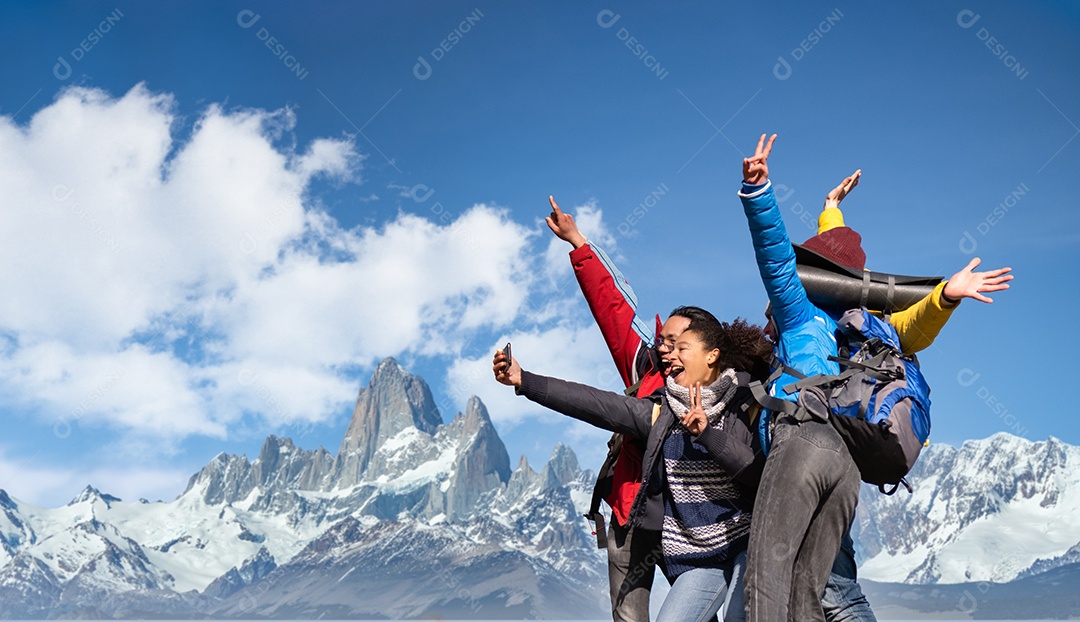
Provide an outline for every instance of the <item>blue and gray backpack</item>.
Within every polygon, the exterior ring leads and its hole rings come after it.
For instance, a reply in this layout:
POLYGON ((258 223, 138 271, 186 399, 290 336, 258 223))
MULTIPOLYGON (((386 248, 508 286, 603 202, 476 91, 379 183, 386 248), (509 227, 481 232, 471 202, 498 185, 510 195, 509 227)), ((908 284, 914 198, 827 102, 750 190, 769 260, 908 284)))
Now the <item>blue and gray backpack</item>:
MULTIPOLYGON (((889 323, 861 308, 847 311, 837 322, 838 357, 829 357, 838 363, 842 370, 839 374, 806 376, 780 362, 764 386, 760 382, 751 387, 758 402, 772 413, 782 412, 803 421, 812 418, 830 421, 845 441, 863 481, 876 485, 887 494, 893 494, 902 483, 911 492, 911 486, 904 480, 930 435, 930 389, 921 372, 916 356, 902 354, 897 332, 889 323), (787 393, 799 392, 798 403, 770 396, 766 390, 784 372, 800 379, 781 388, 787 393)), ((758 421, 763 448, 769 447, 773 416, 761 416, 758 421)))

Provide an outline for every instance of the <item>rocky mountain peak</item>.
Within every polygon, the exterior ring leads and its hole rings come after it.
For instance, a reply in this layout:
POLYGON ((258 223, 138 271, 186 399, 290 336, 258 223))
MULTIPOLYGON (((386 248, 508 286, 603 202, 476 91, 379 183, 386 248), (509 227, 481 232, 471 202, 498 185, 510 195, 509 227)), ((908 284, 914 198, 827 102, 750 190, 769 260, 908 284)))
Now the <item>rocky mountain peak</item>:
POLYGON ((522 453, 517 466, 512 473, 506 487, 506 497, 512 503, 523 498, 533 489, 539 479, 539 475, 531 468, 526 456, 522 453))
POLYGON ((102 493, 91 485, 87 485, 80 493, 66 505, 70 506, 89 501, 92 502, 98 500, 104 501, 106 507, 111 507, 111 503, 121 502, 121 499, 108 494, 102 493))
POLYGON ((306 451, 296 447, 292 440, 271 435, 266 438, 257 459, 251 466, 254 485, 268 492, 279 492, 286 489, 313 490, 322 488, 331 469, 333 460, 327 451, 321 447, 313 451, 306 451))
POLYGON ((392 358, 386 358, 375 369, 367 387, 359 392, 351 421, 341 444, 334 470, 336 486, 347 486, 359 482, 373 455, 383 443, 408 427, 413 427, 429 434, 434 434, 443 421, 429 387, 423 379, 408 372, 392 358))
POLYGON ((558 443, 553 450, 548 462, 540 474, 541 480, 547 488, 558 488, 566 485, 578 477, 580 473, 580 467, 575 453, 566 445, 558 443))
POLYGON ((233 502, 244 498, 250 493, 254 486, 251 476, 251 464, 245 455, 234 455, 220 452, 197 473, 190 478, 187 487, 181 497, 196 489, 206 504, 213 505, 224 502, 233 502))
POLYGON ((0 507, 9 510, 17 510, 17 505, 4 490, 0 489, 0 507))
POLYGON ((458 416, 462 419, 463 429, 466 433, 474 433, 479 430, 482 426, 491 426, 492 424, 490 417, 485 405, 478 397, 474 395, 469 398, 464 414, 458 416))
POLYGON ((482 495, 507 483, 511 476, 509 456, 505 446, 491 421, 486 408, 478 397, 472 396, 467 403, 466 412, 457 416, 440 434, 456 443, 458 450, 451 476, 446 507, 446 514, 452 518, 461 518, 470 514, 474 509, 476 503, 482 495))

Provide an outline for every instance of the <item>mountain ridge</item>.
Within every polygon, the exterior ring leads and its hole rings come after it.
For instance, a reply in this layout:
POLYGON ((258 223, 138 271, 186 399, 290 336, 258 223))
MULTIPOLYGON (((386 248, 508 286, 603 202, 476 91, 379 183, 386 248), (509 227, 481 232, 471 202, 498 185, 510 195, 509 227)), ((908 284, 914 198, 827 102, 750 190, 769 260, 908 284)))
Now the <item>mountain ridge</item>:
MULTIPOLYGON (((444 422, 425 381, 388 358, 376 367, 367 386, 361 389, 338 454, 300 448, 289 438, 267 436, 254 459, 220 452, 190 478, 184 492, 170 502, 124 502, 89 485, 62 508, 46 509, 25 505, 0 490, 0 606, 13 617, 423 617, 502 618, 513 617, 600 618, 608 616, 606 560, 581 516, 589 505, 593 478, 569 447, 556 443, 547 462, 536 471, 523 455, 514 467, 483 402, 474 396, 449 422, 444 422)), ((1075 576, 1065 569, 1080 561, 1074 515, 1080 508, 1080 449, 1053 438, 1038 442, 1000 434, 957 446, 931 445, 911 472, 916 492, 888 497, 864 486, 855 529, 861 576, 887 606, 902 602, 906 593, 955 597, 959 586, 995 585, 995 593, 1052 601, 1052 576, 1075 576)))
MULTIPOLYGON (((396 541, 429 542, 455 554, 441 560, 449 580, 414 604, 433 616, 449 610, 467 611, 478 602, 489 618, 513 610, 531 616, 569 615, 568 601, 583 611, 602 612, 602 559, 590 542, 580 505, 593 476, 580 468, 570 448, 557 447, 542 479, 525 461, 512 471, 506 450, 481 399, 470 397, 464 410, 444 424, 427 383, 388 358, 377 366, 368 385, 361 389, 339 453, 298 448, 291 439, 268 435, 255 458, 221 452, 190 478, 184 491, 172 502, 126 503, 89 485, 65 507, 25 515, 19 502, 0 490, 0 528, 0 604, 26 618, 47 615, 110 617, 138 611, 142 615, 194 616, 212 612, 315 611, 382 616, 386 613, 347 598, 356 590, 384 589, 370 582, 369 572, 346 579, 343 572, 359 563, 393 577, 431 568, 424 547, 378 559, 380 535, 395 534, 396 541), (343 590, 311 584, 319 577, 308 572, 314 559, 342 570, 343 590), (482 583, 454 564, 493 565, 482 583), (323 593, 342 597, 339 608, 303 599, 323 593), (483 598, 463 603, 453 594, 464 589, 483 598), (264 586, 297 585, 304 582, 304 590, 264 586), (574 593, 577 600, 552 596, 574 593)), ((384 610, 395 611, 393 602, 386 600, 384 610)))

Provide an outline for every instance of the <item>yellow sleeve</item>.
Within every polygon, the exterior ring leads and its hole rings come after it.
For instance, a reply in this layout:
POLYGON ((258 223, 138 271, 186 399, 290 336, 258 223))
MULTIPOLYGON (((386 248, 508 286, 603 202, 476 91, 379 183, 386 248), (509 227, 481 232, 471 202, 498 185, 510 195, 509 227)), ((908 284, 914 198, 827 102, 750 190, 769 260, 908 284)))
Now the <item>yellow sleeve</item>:
POLYGON ((958 304, 949 305, 940 298, 947 281, 941 281, 931 293, 909 308, 891 315, 890 322, 897 331, 900 339, 902 351, 906 354, 914 354, 928 347, 936 338, 958 304))
POLYGON ((831 229, 845 226, 842 213, 840 209, 835 207, 824 208, 819 217, 817 234, 820 234, 831 229))

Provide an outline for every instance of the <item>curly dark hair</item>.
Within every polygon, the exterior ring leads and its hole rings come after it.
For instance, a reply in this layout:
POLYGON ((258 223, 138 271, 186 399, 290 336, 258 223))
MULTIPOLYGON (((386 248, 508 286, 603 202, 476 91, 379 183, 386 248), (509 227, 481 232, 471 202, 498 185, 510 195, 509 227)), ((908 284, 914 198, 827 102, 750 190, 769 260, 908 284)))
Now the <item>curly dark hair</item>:
POLYGON ((774 344, 767 338, 762 328, 741 318, 736 318, 733 322, 721 322, 721 340, 719 346, 722 364, 726 367, 732 367, 739 371, 747 371, 753 379, 765 381, 770 374, 770 364, 774 344))
POLYGON ((762 328, 738 317, 732 322, 720 322, 709 312, 698 307, 682 306, 672 311, 670 316, 686 317, 691 322, 685 330, 695 332, 702 341, 707 349, 719 348, 720 354, 718 364, 722 369, 730 367, 738 371, 748 372, 753 379, 764 380, 770 375, 770 363, 773 344, 766 336, 762 328))

